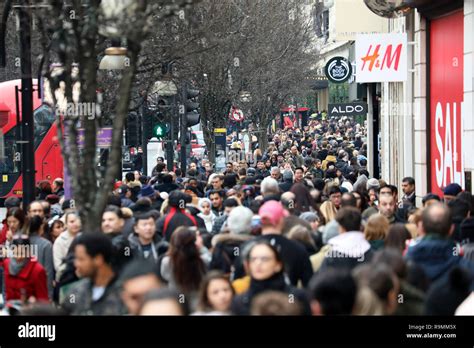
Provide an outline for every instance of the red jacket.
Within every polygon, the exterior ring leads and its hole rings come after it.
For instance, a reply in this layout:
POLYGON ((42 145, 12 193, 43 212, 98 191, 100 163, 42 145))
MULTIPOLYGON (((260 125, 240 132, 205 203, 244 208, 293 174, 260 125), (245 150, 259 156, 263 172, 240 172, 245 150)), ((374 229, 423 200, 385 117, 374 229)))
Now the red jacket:
POLYGON ((6 220, 6 219, 2 222, 3 226, 2 229, 0 233, 0 244, 4 244, 6 241, 6 235, 8 230, 8 226, 6 220))
POLYGON ((4 272, 6 301, 13 300, 22 300, 22 289, 25 289, 26 300, 32 296, 33 296, 40 301, 49 301, 48 295, 47 280, 46 272, 42 265, 34 259, 31 259, 15 277, 9 273, 9 265, 11 260, 7 258, 4 261, 4 272))

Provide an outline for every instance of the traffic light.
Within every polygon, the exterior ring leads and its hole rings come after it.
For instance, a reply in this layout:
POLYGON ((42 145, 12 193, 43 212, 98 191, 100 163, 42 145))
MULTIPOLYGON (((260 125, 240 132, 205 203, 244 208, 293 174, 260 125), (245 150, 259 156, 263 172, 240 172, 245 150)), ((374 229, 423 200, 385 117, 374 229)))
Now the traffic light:
POLYGON ((140 135, 141 137, 139 118, 137 113, 133 112, 128 115, 126 123, 126 144, 130 146, 134 147, 138 146, 141 142, 140 141, 140 135))
POLYGON ((184 93, 185 123, 186 127, 191 127, 196 125, 200 123, 199 104, 196 99, 200 93, 199 90, 185 87, 184 93))
POLYGON ((155 94, 148 97, 148 99, 144 121, 144 130, 147 140, 148 140, 154 137, 161 139, 165 137, 168 133, 169 128, 165 122, 167 110, 171 108, 171 99, 166 97, 162 97, 155 94))
POLYGON ((168 128, 166 124, 162 123, 158 123, 154 125, 152 133, 152 136, 158 138, 156 139, 161 139, 165 137, 166 136, 168 132, 168 128))

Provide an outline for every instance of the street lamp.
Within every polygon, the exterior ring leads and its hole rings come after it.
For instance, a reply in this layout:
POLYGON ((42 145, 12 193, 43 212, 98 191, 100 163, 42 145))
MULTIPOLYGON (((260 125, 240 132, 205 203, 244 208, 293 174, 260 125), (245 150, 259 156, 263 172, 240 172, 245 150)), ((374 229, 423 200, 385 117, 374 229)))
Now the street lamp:
POLYGON ((112 39, 112 47, 107 48, 105 51, 105 55, 102 59, 99 66, 99 70, 123 70, 127 65, 128 60, 127 55, 127 49, 120 46, 120 40, 127 37, 127 27, 126 18, 132 18, 136 13, 138 2, 134 0, 102 0, 100 4, 100 8, 104 18, 99 29, 100 34, 104 36, 112 39))
POLYGON ((411 10, 411 6, 414 1, 398 0, 364 0, 365 4, 371 11, 380 16, 386 18, 396 18, 404 16, 411 10))
POLYGON ((102 59, 99 65, 99 70, 123 70, 125 67, 128 61, 127 53, 127 49, 123 47, 110 47, 105 50, 105 55, 102 59))

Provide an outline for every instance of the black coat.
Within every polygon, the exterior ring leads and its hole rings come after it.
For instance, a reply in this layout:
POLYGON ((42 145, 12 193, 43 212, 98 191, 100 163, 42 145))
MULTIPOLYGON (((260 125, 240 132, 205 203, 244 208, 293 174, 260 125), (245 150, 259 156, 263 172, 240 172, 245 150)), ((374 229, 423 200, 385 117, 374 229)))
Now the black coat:
POLYGON ((303 315, 311 315, 311 311, 308 299, 304 291, 287 284, 283 272, 276 274, 267 280, 259 281, 252 279, 248 290, 244 293, 235 297, 231 306, 231 312, 236 315, 250 315, 252 302, 257 295, 266 291, 276 291, 291 295, 296 299, 295 304, 299 304, 303 315))
POLYGON ((270 176, 270 174, 269 170, 265 169, 261 170, 257 169, 256 172, 256 176, 261 176, 265 178, 265 177, 270 176))
POLYGON ((177 184, 171 183, 162 183, 164 184, 155 185, 154 188, 157 191, 161 193, 161 192, 165 192, 170 193, 170 192, 180 188, 177 184))
POLYGON ((196 219, 191 219, 188 214, 186 214, 181 210, 174 208, 169 213, 157 220, 156 225, 156 229, 158 234, 164 238, 165 240, 169 242, 172 234, 178 227, 183 226, 196 226, 197 228, 197 223, 196 219), (169 220, 168 224, 165 229, 165 222, 167 218, 171 214, 173 215, 169 220))
POLYGON ((284 182, 279 184, 279 187, 282 192, 286 192, 290 191, 290 190, 293 185, 293 181, 284 181, 284 182))
POLYGON ((199 216, 198 215, 201 211, 197 208, 192 206, 188 206, 187 209, 190 213, 195 219, 197 223, 197 226, 200 232, 203 233, 207 233, 207 229, 204 220, 199 216))
MULTIPOLYGON (((288 239, 282 235, 274 234, 259 236, 256 240, 265 240, 275 245, 279 251, 284 264, 285 273, 288 275, 290 282, 293 286, 297 286, 299 280, 306 287, 313 274, 312 266, 307 252, 304 247, 297 242, 288 239)), ((236 279, 244 275, 243 267, 239 267, 236 271, 236 279)), ((243 250, 246 247, 242 247, 243 250)))
POLYGON ((330 257, 325 257, 323 262, 320 267, 319 272, 324 272, 324 270, 328 268, 332 268, 343 269, 351 271, 358 266, 362 264, 370 262, 373 257, 374 253, 372 249, 368 249, 361 257, 352 257, 346 256, 336 257, 338 256, 330 257))
POLYGON ((343 175, 347 175, 349 173, 348 168, 348 163, 340 159, 338 159, 335 165, 335 167, 341 171, 343 175))
POLYGON ((134 253, 128 239, 122 232, 117 232, 119 233, 114 233, 106 234, 107 237, 109 237, 113 245, 114 253, 112 261, 112 265, 115 272, 119 273, 121 271, 125 264, 132 260, 134 253))
POLYGON ((212 241, 213 246, 212 258, 209 267, 212 270, 219 270, 226 274, 229 274, 233 277, 235 270, 238 266, 239 257, 236 253, 236 250, 242 250, 242 245, 253 237, 245 235, 238 235, 230 233, 225 234, 220 234, 214 237, 212 241))
POLYGON ((324 161, 326 158, 328 154, 328 150, 326 149, 321 149, 318 153, 317 158, 321 160, 322 161, 324 161))
POLYGON ((430 234, 425 237, 417 244, 409 248, 406 254, 406 259, 418 265, 422 268, 429 280, 433 282, 448 274, 451 269, 459 265, 461 258, 460 256, 453 253, 456 249, 456 245, 451 239, 445 239, 433 234, 430 234))

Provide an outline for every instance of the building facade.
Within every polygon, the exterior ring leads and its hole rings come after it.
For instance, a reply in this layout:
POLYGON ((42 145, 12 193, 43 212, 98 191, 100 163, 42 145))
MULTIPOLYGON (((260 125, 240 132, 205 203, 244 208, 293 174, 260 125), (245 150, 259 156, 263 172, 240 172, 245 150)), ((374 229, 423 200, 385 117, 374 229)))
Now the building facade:
MULTIPOLYGON (((418 202, 428 191, 442 195, 442 189, 450 183, 457 182, 466 190, 474 193, 472 179, 474 168, 474 157, 471 152, 474 147, 474 0, 415 0, 402 2, 403 12, 397 18, 386 18, 375 15, 380 21, 361 11, 361 4, 368 10, 363 0, 334 0, 316 2, 314 9, 316 31, 319 37, 320 53, 318 67, 321 78, 317 92, 319 109, 324 110, 331 101, 331 87, 324 79, 324 66, 329 59, 335 56, 342 56, 350 60, 356 68, 359 63, 354 55, 356 33, 407 33, 407 78, 402 82, 379 82, 358 84, 353 80, 349 81, 347 101, 362 100, 368 103, 368 150, 370 174, 400 187, 403 178, 409 176, 416 179, 416 191, 418 202), (353 33, 340 26, 348 22, 353 33), (368 27, 361 28, 361 22, 368 27)), ((374 1, 375 6, 393 7, 393 1, 374 1)))
POLYGON ((474 26, 473 0, 447 2, 443 1, 432 1, 429 5, 426 1, 403 17, 389 20, 389 33, 408 33, 408 79, 404 82, 386 82, 381 84, 380 111, 380 119, 379 128, 382 154, 380 176, 391 183, 399 185, 404 176, 413 176, 417 183, 417 197, 419 201, 428 191, 442 195, 442 188, 453 182, 458 183, 465 189, 473 193, 472 176, 474 169, 474 158, 472 154, 474 130, 473 122, 474 108, 473 96, 474 64, 473 44, 474 26))

